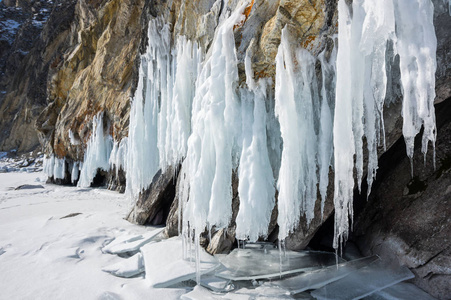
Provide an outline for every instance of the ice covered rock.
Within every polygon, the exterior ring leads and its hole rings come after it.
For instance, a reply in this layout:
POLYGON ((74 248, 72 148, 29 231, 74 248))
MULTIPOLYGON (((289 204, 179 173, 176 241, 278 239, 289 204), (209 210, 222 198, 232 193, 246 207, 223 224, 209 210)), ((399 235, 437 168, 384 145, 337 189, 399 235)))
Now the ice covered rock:
POLYGON ((131 222, 142 225, 145 224, 160 225, 165 223, 170 210, 171 205, 174 199, 175 191, 174 176, 174 169, 170 167, 164 172, 160 169, 153 178, 152 182, 148 188, 139 193, 138 198, 126 219, 131 222))

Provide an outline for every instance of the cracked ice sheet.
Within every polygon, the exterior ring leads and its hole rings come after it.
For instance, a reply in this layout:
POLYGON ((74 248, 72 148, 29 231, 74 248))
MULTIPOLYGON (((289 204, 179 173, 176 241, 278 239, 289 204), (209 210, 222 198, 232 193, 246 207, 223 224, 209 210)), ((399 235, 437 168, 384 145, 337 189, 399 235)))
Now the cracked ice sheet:
POLYGON ((373 256, 346 262, 310 272, 306 272, 299 275, 282 280, 274 281, 267 285, 272 286, 276 286, 288 290, 290 294, 296 294, 307 290, 320 288, 328 284, 338 280, 361 268, 366 266, 374 262, 379 259, 377 256, 373 256))
POLYGON ((284 275, 319 269, 336 264, 336 257, 334 253, 327 252, 305 251, 301 252, 287 251, 280 253, 278 249, 236 249, 226 256, 221 255, 217 256, 219 260, 228 270, 218 272, 216 276, 223 278, 234 280, 247 280, 278 277, 284 275))
MULTIPOLYGON (((182 244, 182 239, 178 237, 175 237, 156 243, 147 244, 141 248, 141 253, 143 254, 146 273, 146 280, 150 286, 158 288, 166 287, 187 280, 194 279, 196 276, 196 269, 194 255, 192 261, 183 259, 182 244)), ((200 270, 201 274, 209 273, 219 266, 219 264, 215 258, 207 253, 206 253, 204 249, 200 249, 200 270)))
POLYGON ((118 256, 102 253, 101 249, 109 241, 120 236, 145 235, 150 228, 131 224, 123 219, 128 211, 129 200, 125 195, 101 189, 82 188, 44 184, 46 177, 43 173, 12 173, 0 173, 0 247, 5 251, 0 257, 0 299, 97 299, 106 293, 116 295, 122 299, 145 299, 144 295, 151 299, 179 299, 180 295, 188 291, 184 289, 150 289, 144 278, 119 278, 102 271, 102 268, 124 260, 118 256), (10 190, 7 188, 27 184, 37 184, 43 184, 45 189, 19 190, 10 190), (59 219, 74 212, 83 213, 73 218, 59 219))
POLYGON ((397 284, 382 290, 369 296, 364 298, 366 300, 387 300, 408 299, 413 299, 432 300, 436 299, 419 288, 411 283, 399 283, 397 284))
POLYGON ((410 270, 406 267, 402 267, 380 261, 376 261, 370 265, 350 274, 347 276, 341 279, 312 292, 311 295, 316 298, 321 300, 330 299, 338 300, 341 299, 360 299, 371 294, 406 280, 413 278, 414 276, 410 270))
POLYGON ((235 292, 230 292, 226 294, 211 293, 208 289, 198 286, 196 286, 192 291, 186 294, 181 296, 181 300, 269 300, 290 299, 294 299, 291 297, 283 294, 284 291, 280 290, 268 290, 268 288, 247 289, 245 288, 240 289, 235 292), (264 294, 268 292, 273 295, 264 294))

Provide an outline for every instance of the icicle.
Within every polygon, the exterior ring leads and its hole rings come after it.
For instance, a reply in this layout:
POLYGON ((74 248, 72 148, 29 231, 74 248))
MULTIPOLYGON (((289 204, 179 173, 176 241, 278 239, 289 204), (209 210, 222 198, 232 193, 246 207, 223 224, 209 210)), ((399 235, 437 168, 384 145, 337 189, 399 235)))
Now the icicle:
POLYGON ((299 211, 304 214, 308 225, 314 216, 314 208, 317 196, 317 164, 316 160, 317 152, 317 133, 319 129, 315 122, 319 117, 319 99, 315 71, 315 60, 305 49, 296 50, 296 56, 293 57, 287 30, 283 29, 281 41, 276 59, 276 100, 275 111, 280 123, 280 128, 283 141, 283 150, 278 182, 279 195, 278 202, 279 213, 278 217, 279 231, 279 239, 283 239, 288 236, 289 232, 297 227, 300 217, 299 211), (294 59, 298 62, 298 67, 295 66, 294 59))
POLYGON ((127 155, 128 139, 129 138, 125 137, 119 142, 115 142, 112 149, 109 161, 110 169, 116 168, 116 175, 117 177, 120 169, 127 170, 127 155))
POLYGON ((243 5, 232 14, 220 27, 212 45, 211 55, 204 65, 199 77, 193 104, 192 133, 188 141, 188 148, 187 157, 189 169, 189 199, 184 212, 184 223, 189 222, 190 226, 198 233, 203 231, 207 223, 214 225, 218 228, 227 226, 232 214, 231 208, 232 194, 232 169, 236 168, 238 148, 237 140, 240 126, 238 98, 236 94, 236 86, 238 79, 237 61, 233 31, 233 27, 244 19, 243 11, 246 5, 243 5))
POLYGON ((325 54, 325 49, 318 57, 321 63, 322 77, 320 120, 320 129, 318 141, 318 157, 319 179, 319 189, 321 196, 321 219, 323 220, 325 201, 327 194, 327 189, 329 182, 329 168, 332 164, 333 150, 333 111, 332 106, 335 101, 335 77, 336 47, 334 47, 328 62, 326 61, 325 54))
POLYGON ((355 155, 355 165, 359 190, 363 173, 363 148, 362 137, 366 138, 368 154, 368 172, 367 179, 369 195, 373 181, 376 175, 378 157, 377 147, 384 138, 383 110, 387 81, 385 58, 394 40, 394 47, 400 57, 401 79, 403 90, 403 132, 406 142, 408 156, 412 159, 414 138, 423 125, 424 129, 422 151, 426 154, 428 142, 435 143, 435 118, 433 104, 435 93, 434 88, 436 40, 432 21, 433 11, 432 3, 428 0, 411 1, 407 0, 383 0, 379 1, 355 0, 352 4, 352 19, 345 0, 340 0, 338 5, 339 17, 339 47, 337 57, 337 83, 334 128, 335 184, 334 202, 335 208, 335 233, 334 246, 337 250, 340 243, 346 239, 349 228, 349 219, 353 218, 352 202, 354 183, 353 172, 355 155))
POLYGON ((46 175, 50 178, 52 177, 55 179, 63 179, 65 178, 66 168, 65 158, 60 159, 54 156, 52 153, 49 157, 45 157, 44 159, 43 166, 43 170, 46 175))
POLYGON ((63 158, 61 159, 55 158, 54 171, 53 170, 54 178, 55 179, 64 179, 65 177, 66 166, 65 165, 65 159, 63 158))
POLYGON ((53 177, 54 161, 54 159, 55 159, 53 154, 52 154, 49 156, 44 157, 43 166, 43 171, 49 178, 52 177, 53 177))
POLYGON ((338 24, 339 24, 338 33, 339 47, 337 55, 337 83, 333 134, 334 144, 335 181, 334 192, 335 220, 335 226, 334 247, 336 250, 343 239, 346 239, 349 227, 348 222, 349 216, 352 215, 352 202, 354 182, 353 175, 353 171, 354 163, 353 158, 355 151, 355 147, 353 129, 353 112, 352 97, 352 82, 350 77, 351 71, 352 52, 351 33, 351 16, 345 0, 339 0, 338 5, 338 11, 339 15, 338 24))
POLYGON ((199 236, 200 234, 194 231, 194 235, 195 253, 195 257, 196 275, 196 281, 197 285, 200 285, 201 272, 200 269, 200 251, 201 251, 200 247, 199 236))
POLYGON ((247 238, 253 243, 261 236, 267 236, 267 231, 275 201, 274 177, 269 159, 267 147, 266 126, 266 112, 265 103, 267 98, 266 94, 267 82, 261 79, 258 84, 253 81, 253 73, 250 64, 250 57, 247 55, 245 60, 246 64, 246 70, 247 84, 250 90, 245 89, 241 89, 241 95, 243 142, 239 168, 239 183, 238 190, 240 198, 240 208, 236 220, 236 237, 243 240, 247 238))
POLYGON ((79 167, 80 163, 78 162, 74 162, 72 167, 71 176, 71 182, 74 183, 79 179, 79 175, 80 165, 79 167))
POLYGON ((163 27, 161 19, 155 19, 149 22, 148 31, 148 35, 149 45, 146 54, 141 57, 141 63, 137 88, 131 105, 128 146, 126 181, 127 182, 126 191, 135 197, 150 184, 159 167, 159 150, 157 145, 158 139, 158 119, 161 76, 161 70, 163 63, 161 60, 165 59, 169 50, 164 43, 165 38, 161 36, 169 31, 163 27))
POLYGON ((113 145, 111 136, 105 136, 103 128, 103 111, 94 116, 92 123, 92 133, 88 142, 85 152, 83 166, 80 172, 80 178, 78 184, 81 187, 89 187, 97 173, 97 170, 100 169, 105 171, 109 171, 109 158, 113 145))
POLYGON ((137 89, 132 102, 130 117, 127 171, 127 191, 134 196, 149 186, 152 181, 153 177, 160 168, 164 171, 170 166, 177 166, 186 154, 187 148, 187 142, 191 128, 191 105, 195 90, 194 86, 202 59, 202 52, 196 44, 181 36, 177 42, 176 49, 171 52, 171 43, 169 26, 159 17, 150 21, 148 32, 149 44, 147 51, 141 58, 140 74, 137 89))
POLYGON ((434 102, 435 93, 436 50, 437 44, 433 22, 433 5, 430 0, 419 0, 414 2, 407 0, 399 0, 394 2, 397 26, 396 31, 397 39, 396 48, 400 58, 401 81, 403 90, 403 106, 402 110, 403 120, 403 133, 406 143, 406 147, 408 156, 412 161, 414 148, 414 140, 423 125, 424 129, 422 141, 422 152, 426 154, 429 141, 435 149, 436 132, 434 102))

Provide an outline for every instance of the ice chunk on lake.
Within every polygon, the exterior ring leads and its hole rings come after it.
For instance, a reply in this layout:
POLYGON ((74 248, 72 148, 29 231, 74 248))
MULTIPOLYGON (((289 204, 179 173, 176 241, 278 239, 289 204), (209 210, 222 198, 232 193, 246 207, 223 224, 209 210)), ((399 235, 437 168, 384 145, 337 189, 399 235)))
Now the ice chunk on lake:
POLYGON ((290 294, 296 294, 307 290, 320 288, 330 283, 338 280, 361 268, 366 266, 374 262, 379 259, 376 255, 355 260, 334 265, 321 269, 310 272, 303 273, 299 275, 285 279, 271 282, 271 285, 280 287, 289 291, 290 294))
POLYGON ((433 297, 414 285, 410 283, 399 283, 397 284, 382 290, 365 298, 365 300, 387 300, 408 299, 436 300, 437 299, 433 297))
POLYGON ((305 251, 301 252, 289 251, 283 251, 281 252, 277 249, 236 249, 226 256, 218 256, 219 261, 228 269, 217 273, 216 276, 227 279, 236 280, 246 280, 278 277, 278 276, 296 273, 318 269, 336 264, 336 254, 328 252, 305 251))
POLYGON ((143 258, 141 253, 138 253, 128 259, 124 259, 118 263, 105 267, 102 270, 116 276, 121 277, 129 278, 140 274, 144 272, 144 267, 143 258))
POLYGON ((258 287, 254 289, 246 288, 242 288, 234 292, 234 294, 238 294, 247 295, 252 299, 270 300, 289 299, 293 299, 288 293, 288 291, 284 289, 278 287, 270 286, 266 286, 262 285, 264 286, 258 286, 258 287))
POLYGON ((215 292, 225 292, 231 290, 226 288, 230 285, 230 280, 219 278, 215 276, 211 275, 201 276, 200 285, 201 285, 215 292))
POLYGON ((402 267, 380 261, 376 261, 370 265, 360 269, 339 280, 332 283, 312 292, 311 295, 318 299, 359 299, 403 281, 415 277, 407 267, 402 267))
POLYGON ((192 291, 186 294, 182 295, 180 299, 185 300, 247 300, 254 299, 256 298, 251 298, 251 296, 250 295, 242 294, 226 293, 228 294, 214 294, 212 293, 207 289, 200 286, 196 286, 192 291))
MULTIPOLYGON (((192 261, 183 259, 182 243, 182 239, 177 237, 154 243, 145 245, 141 249, 141 253, 143 254, 146 274, 146 280, 151 286, 160 288, 170 286, 179 282, 196 278, 196 268, 194 255, 192 261)), ((219 266, 219 264, 215 258, 207 253, 206 253, 204 249, 199 249, 200 253, 200 273, 202 274, 209 273, 219 266)))
POLYGON ((142 246, 154 240, 156 236, 160 234, 165 228, 159 228, 144 234, 132 236, 126 236, 118 238, 106 246, 102 249, 104 253, 118 254, 122 253, 131 252, 135 252, 139 250, 142 246))

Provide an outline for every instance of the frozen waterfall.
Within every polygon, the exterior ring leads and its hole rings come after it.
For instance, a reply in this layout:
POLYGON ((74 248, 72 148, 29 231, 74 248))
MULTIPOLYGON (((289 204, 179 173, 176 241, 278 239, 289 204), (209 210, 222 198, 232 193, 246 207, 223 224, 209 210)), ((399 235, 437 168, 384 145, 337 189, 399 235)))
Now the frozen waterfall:
POLYGON ((78 182, 78 186, 83 187, 89 187, 97 173, 98 169, 101 169, 105 171, 109 171, 109 160, 113 144, 111 136, 104 134, 103 117, 103 113, 102 112, 94 116, 92 123, 92 133, 88 142, 83 164, 80 173, 80 178, 78 182))
MULTIPOLYGON (((363 178, 367 180, 369 194, 378 166, 378 148, 385 147, 385 138, 383 114, 390 65, 388 51, 399 55, 403 98, 403 130, 408 156, 412 159, 415 136, 424 128, 422 150, 425 156, 430 142, 434 148, 436 131, 433 101, 435 97, 436 41, 433 23, 433 7, 430 0, 354 0, 350 7, 345 0, 338 0, 338 36, 331 37, 336 45, 329 49, 325 49, 316 57, 292 41, 288 28, 283 30, 275 62, 276 68, 275 83, 269 78, 254 78, 251 61, 252 53, 245 53, 245 82, 240 82, 234 30, 244 22, 246 3, 222 18, 208 53, 196 43, 182 36, 173 41, 171 29, 161 18, 153 18, 148 25, 148 48, 141 58, 137 88, 131 104, 128 138, 114 144, 104 127, 103 113, 96 115, 92 121, 93 126, 83 161, 68 164, 66 160, 52 155, 45 160, 45 172, 56 179, 62 179, 70 172, 74 183, 80 171, 79 186, 90 186, 98 170, 121 169, 126 171, 127 192, 135 198, 150 185, 156 173, 173 167, 182 177, 178 184, 179 218, 183 217, 183 227, 178 230, 189 236, 195 231, 196 240, 205 229, 227 227, 232 219, 233 179, 237 176, 240 205, 236 220, 236 238, 254 241, 268 235, 268 228, 278 192, 278 210, 279 240, 283 240, 303 222, 308 227, 320 210, 322 218, 327 196, 330 172, 334 171, 335 249, 347 238, 353 216, 353 197, 356 179, 359 191, 363 178)), ((72 144, 79 144, 71 130, 69 136, 72 144)))
POLYGON ((160 168, 164 170, 169 166, 177 166, 186 155, 188 138, 191 132, 191 108, 197 76, 202 58, 202 52, 196 44, 182 37, 177 42, 176 49, 172 49, 169 27, 159 17, 149 22, 148 31, 148 37, 149 43, 147 51, 141 58, 141 64, 138 85, 131 105, 129 133, 126 164, 127 190, 135 197, 144 189, 150 185, 155 174, 160 168))

